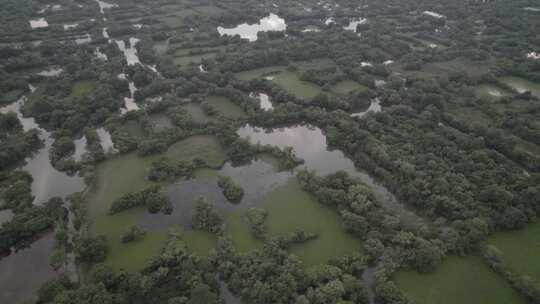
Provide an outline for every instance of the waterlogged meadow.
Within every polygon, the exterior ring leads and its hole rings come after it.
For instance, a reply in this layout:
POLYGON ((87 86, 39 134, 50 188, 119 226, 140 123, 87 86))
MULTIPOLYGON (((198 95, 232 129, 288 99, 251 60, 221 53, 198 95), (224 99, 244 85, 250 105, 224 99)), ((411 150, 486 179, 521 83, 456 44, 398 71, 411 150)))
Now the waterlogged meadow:
POLYGON ((509 267, 513 271, 520 275, 527 275, 540 284, 540 223, 534 223, 518 231, 506 232, 501 232, 497 233, 487 241, 487 244, 492 245, 501 251, 503 260, 509 267), (521 245, 523 244, 528 244, 525 246, 521 245))
MULTIPOLYGON (((287 236, 297 231, 317 234, 317 238, 302 244, 294 245, 289 251, 298 256, 306 267, 328 262, 330 259, 362 251, 362 242, 345 231, 337 210, 320 204, 314 197, 302 190, 296 178, 291 178, 286 184, 275 189, 263 198, 258 207, 267 210, 268 216, 266 223, 269 237, 280 237, 287 236)), ((239 250, 244 251, 262 247, 262 242, 253 237, 245 220, 242 213, 235 213, 230 217, 227 225, 226 232, 232 239, 239 250)))
POLYGON ((524 304, 528 302, 522 297, 501 277, 494 272, 483 262, 481 258, 476 256, 462 257, 454 257, 450 256, 433 273, 421 274, 410 271, 404 271, 400 272, 395 275, 395 281, 398 286, 410 300, 418 304, 453 304, 457 303, 468 304, 477 304, 481 303, 492 304, 524 304))
MULTIPOLYGON (((167 236, 167 229, 151 231, 140 241, 125 244, 121 242, 122 235, 130 225, 134 225, 147 212, 142 207, 112 215, 109 214, 109 208, 114 200, 126 194, 139 191, 155 184, 147 180, 146 176, 152 163, 163 156, 140 157, 135 152, 107 160, 99 165, 96 170, 96 181, 87 200, 91 221, 91 230, 94 235, 106 235, 111 250, 105 262, 117 269, 136 270, 144 267, 145 261, 159 252, 167 236)), ((224 152, 215 138, 210 136, 194 136, 179 142, 169 148, 165 154, 169 159, 177 161, 190 161, 196 158, 204 159, 211 166, 220 167, 225 159, 224 152)), ((195 248, 200 246, 195 242, 195 248)), ((169 228, 175 228, 174 224, 169 228)))

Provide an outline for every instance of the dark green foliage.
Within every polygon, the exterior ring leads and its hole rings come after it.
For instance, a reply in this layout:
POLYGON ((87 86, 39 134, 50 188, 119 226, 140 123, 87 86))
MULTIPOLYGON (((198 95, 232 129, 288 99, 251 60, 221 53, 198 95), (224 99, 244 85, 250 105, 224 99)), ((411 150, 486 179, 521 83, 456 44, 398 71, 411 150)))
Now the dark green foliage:
POLYGON ((139 227, 134 225, 135 226, 130 226, 122 235, 121 242, 126 243, 136 241, 142 239, 146 235, 146 231, 145 231, 139 227))
POLYGON ((150 213, 157 213, 165 207, 170 207, 167 197, 160 190, 160 186, 156 185, 136 193, 129 193, 121 197, 113 202, 110 209, 109 213, 114 214, 133 208, 141 207, 145 206, 150 213))
POLYGON ((222 190, 224 195, 227 199, 230 202, 234 203, 238 203, 242 200, 244 193, 244 192, 240 185, 235 182, 231 177, 225 176, 219 176, 218 181, 218 185, 222 190))
POLYGON ((53 228, 55 222, 59 220, 63 220, 66 215, 66 210, 62 207, 63 201, 59 198, 53 198, 47 202, 42 206, 35 206, 29 207, 20 212, 15 214, 14 218, 10 221, 3 224, 0 228, 0 253, 9 253, 11 247, 18 249, 22 248, 30 244, 36 236, 40 233, 53 228))
POLYGON ((2 170, 15 165, 31 154, 34 150, 40 146, 41 142, 39 138, 39 131, 34 129, 27 132, 24 132, 20 123, 15 113, 8 113, 6 114, 0 113, 0 142, 2 143, 0 146, 0 170, 2 170))
POLYGON ((215 211, 210 203, 203 197, 199 197, 194 203, 195 205, 195 209, 192 221, 194 229, 216 233, 220 231, 223 220, 219 214, 215 211))
POLYGON ((267 231, 265 224, 266 218, 268 217, 268 213, 266 210, 258 208, 251 208, 246 211, 245 216, 247 222, 253 235, 259 239, 265 239, 267 231))
POLYGON ((105 236, 98 236, 96 237, 84 237, 78 241, 75 247, 75 251, 77 255, 78 260, 84 263, 88 263, 90 264, 103 262, 107 255, 108 249, 107 240, 105 236))
POLYGON ((482 250, 484 261, 496 272, 501 275, 517 290, 534 304, 540 303, 540 288, 534 278, 526 275, 521 275, 515 272, 510 266, 505 263, 503 253, 496 247, 492 245, 488 245, 482 250))
POLYGON ((192 176, 193 172, 196 167, 194 163, 181 162, 171 163, 167 158, 163 158, 159 160, 154 162, 153 162, 149 171, 148 175, 148 179, 152 181, 159 181, 172 180, 177 178, 182 177, 188 178, 192 176))

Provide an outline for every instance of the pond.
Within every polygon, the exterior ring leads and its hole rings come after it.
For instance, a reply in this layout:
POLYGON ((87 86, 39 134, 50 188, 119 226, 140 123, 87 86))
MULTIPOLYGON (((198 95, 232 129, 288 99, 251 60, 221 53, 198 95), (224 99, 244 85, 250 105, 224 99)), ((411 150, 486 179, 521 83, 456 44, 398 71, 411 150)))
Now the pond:
MULTIPOLYGON (((133 37, 129 38, 127 45, 126 42, 122 40, 115 40, 115 42, 120 50, 121 51, 123 52, 127 62, 129 66, 130 65, 140 64, 140 62, 139 58, 137 54, 137 49, 135 48, 136 44, 141 41, 137 38, 133 37)), ((104 33, 103 31, 104 37, 105 35, 106 29, 104 29, 104 33)))
POLYGON ((42 203, 53 197, 63 197, 76 192, 82 191, 85 187, 83 179, 79 175, 70 176, 55 169, 50 162, 50 149, 54 141, 49 132, 40 128, 33 118, 27 118, 22 116, 21 108, 27 98, 23 96, 16 102, 10 105, 0 108, 0 112, 4 113, 9 112, 15 112, 21 122, 25 131, 32 129, 38 129, 40 132, 40 138, 44 144, 33 156, 25 160, 26 164, 21 168, 29 173, 33 176, 32 189, 32 194, 35 196, 34 203, 42 203))
POLYGON ((124 108, 121 109, 121 113, 124 114, 130 111, 135 111, 140 109, 140 108, 136 102, 135 103, 134 95, 137 90, 133 81, 129 81, 126 74, 123 73, 118 75, 118 78, 124 80, 128 81, 129 88, 130 94, 129 96, 124 97, 124 108))
POLYGON ((112 151, 114 151, 114 144, 112 140, 110 132, 103 128, 98 128, 96 131, 100 140, 100 143, 105 153, 112 151))
POLYGON ((240 166, 234 166, 230 163, 226 163, 216 174, 210 174, 207 176, 200 176, 194 179, 184 180, 175 183, 167 187, 166 192, 169 199, 173 204, 174 210, 171 215, 155 214, 144 213, 138 220, 140 226, 150 231, 159 230, 164 230, 175 225, 179 225, 186 230, 191 230, 192 218, 194 211, 194 202, 198 197, 203 196, 218 210, 223 214, 228 214, 236 210, 243 210, 255 206, 260 202, 262 197, 277 187, 285 184, 292 175, 290 172, 277 172, 274 165, 267 159, 259 159, 240 166), (227 201, 217 184, 218 180, 217 175, 230 176, 244 189, 244 196, 241 202, 237 204, 233 204, 227 201))
POLYGON ((268 110, 272 110, 273 109, 273 105, 271 101, 270 102, 270 97, 266 94, 265 93, 261 93, 255 94, 256 93, 251 93, 250 95, 251 97, 255 97, 258 99, 260 106, 260 108, 266 111, 268 110))
POLYGON ((90 43, 92 40, 92 39, 91 35, 87 33, 86 35, 80 36, 75 39, 75 43, 78 45, 90 43))
POLYGON ((95 56, 100 59, 106 61, 108 60, 108 56, 104 53, 101 51, 100 47, 96 47, 95 51, 94 52, 95 56))
POLYGON ((83 136, 80 138, 75 140, 74 142, 75 146, 75 150, 72 156, 74 160, 78 162, 82 160, 82 158, 83 154, 87 151, 86 148, 87 144, 87 140, 85 136, 83 136))
POLYGON ((246 39, 252 42, 257 40, 257 35, 259 32, 276 31, 286 31, 287 25, 285 19, 281 18, 277 15, 273 14, 269 14, 269 16, 265 17, 260 20, 258 24, 250 24, 244 23, 237 26, 233 28, 225 28, 221 26, 217 28, 218 31, 221 36, 226 35, 232 36, 239 35, 242 39, 246 39))
POLYGON ((38 73, 37 74, 37 75, 47 77, 55 77, 60 75, 63 71, 63 69, 61 68, 56 68, 52 67, 50 68, 42 71, 38 73))
POLYGON ((1 259, 0 262, 0 285, 2 289, 0 293, 0 303, 28 303, 35 302, 36 298, 36 294, 42 284, 56 277, 57 274, 48 263, 49 257, 53 250, 54 246, 54 233, 48 233, 29 247, 1 259))
POLYGON ((45 28, 49 26, 48 22, 44 19, 46 18, 41 18, 37 19, 31 20, 29 22, 32 29, 41 28, 45 28))
POLYGON ((422 219, 412 212, 406 209, 404 205, 400 204, 392 193, 382 185, 378 183, 368 174, 357 169, 352 161, 346 157, 344 153, 339 150, 329 150, 326 137, 323 133, 321 129, 312 126, 300 125, 268 130, 266 130, 248 125, 246 125, 237 131, 240 137, 249 139, 253 144, 272 145, 282 149, 286 147, 292 147, 297 157, 301 158, 306 162, 299 168, 304 168, 315 171, 316 175, 323 176, 342 170, 358 178, 364 183, 371 188, 375 196, 381 203, 386 208, 393 211, 403 219, 406 223, 423 223, 422 219))
POLYGON ((103 14, 105 13, 104 9, 110 9, 118 6, 119 5, 115 4, 108 3, 104 1, 96 0, 96 1, 98 4, 100 9, 100 13, 103 14))
POLYGON ((68 30, 72 29, 77 28, 79 24, 77 23, 73 23, 75 24, 64 24, 63 26, 64 30, 68 30))
POLYGON ((359 18, 357 19, 351 20, 347 26, 343 27, 344 30, 356 32, 357 30, 358 25, 364 24, 367 23, 367 19, 363 18, 359 18))

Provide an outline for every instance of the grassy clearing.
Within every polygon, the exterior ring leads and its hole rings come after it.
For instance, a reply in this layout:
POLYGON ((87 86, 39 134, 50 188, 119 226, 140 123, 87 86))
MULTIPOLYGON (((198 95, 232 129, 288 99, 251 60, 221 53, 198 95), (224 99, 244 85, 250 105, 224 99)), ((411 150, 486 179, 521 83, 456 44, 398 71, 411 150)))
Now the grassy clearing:
POLYGON ((513 270, 520 274, 529 276, 540 282, 540 222, 537 222, 528 226, 524 229, 518 231, 504 232, 497 233, 487 241, 488 243, 494 245, 504 253, 504 260, 513 270))
POLYGON ((71 95, 69 96, 74 97, 81 97, 86 95, 91 92, 95 89, 95 83, 91 81, 77 81, 72 88, 71 95))
POLYGON ((347 94, 353 91, 364 91, 368 90, 368 88, 354 81, 350 80, 346 80, 339 82, 333 86, 332 85, 331 91, 336 94, 343 95, 347 94))
POLYGON ((191 161, 196 158, 203 159, 211 168, 220 168, 227 159, 226 153, 216 137, 212 136, 203 135, 201 136, 192 136, 173 145, 169 148, 165 154, 171 159, 179 161, 191 161))
POLYGON ((167 232, 163 231, 157 232, 148 232, 143 239, 134 242, 126 243, 121 243, 121 238, 126 229, 135 223, 138 216, 139 216, 145 211, 141 209, 134 209, 112 216, 106 215, 98 217, 95 221, 93 227, 93 232, 97 235, 106 235, 107 237, 110 250, 105 263, 114 269, 118 270, 122 269, 128 271, 136 271, 144 268, 149 258, 158 254, 167 237, 167 232))
POLYGON ((458 58, 450 61, 436 62, 425 64, 420 71, 412 71, 403 69, 403 65, 397 64, 391 65, 391 69, 407 76, 428 79, 434 78, 443 75, 448 75, 452 73, 464 73, 470 76, 480 76, 488 72, 492 65, 491 62, 476 62, 458 58))
POLYGON ((121 131, 126 133, 131 136, 141 138, 145 136, 145 132, 137 120, 130 120, 126 122, 120 127, 121 131))
POLYGON ((218 7, 210 5, 207 5, 203 6, 199 6, 192 8, 202 15, 207 16, 212 16, 219 15, 225 12, 224 11, 224 10, 218 7))
POLYGON ((312 83, 300 80, 299 76, 294 72, 285 71, 275 75, 273 81, 286 90, 300 98, 310 99, 322 93, 322 89, 318 86, 312 83))
POLYGON ((199 231, 186 231, 181 233, 183 239, 190 250, 194 253, 200 256, 207 256, 211 250, 215 248, 217 241, 216 235, 207 232, 199 231))
MULTIPOLYGON (((296 179, 292 179, 289 183, 274 190, 266 196, 260 206, 268 211, 269 215, 266 223, 270 236, 283 236, 298 230, 319 234, 319 238, 306 243, 293 246, 291 252, 299 256, 306 266, 314 265, 326 262, 333 257, 337 257, 362 249, 360 241, 349 234, 343 229, 339 215, 335 210, 320 204, 309 194, 302 190, 296 179)), ((227 232, 231 237, 239 250, 244 251, 260 247, 262 243, 254 238, 250 233, 240 214, 232 214, 227 225, 227 232)))
POLYGON ((219 114, 229 118, 241 118, 246 116, 245 112, 237 105, 232 102, 227 98, 222 96, 208 96, 207 101, 217 110, 219 114))
POLYGON ((540 98, 540 84, 538 83, 532 82, 522 78, 514 77, 504 77, 500 80, 509 85, 519 92, 528 91, 529 91, 535 96, 540 98))
POLYGON ((236 77, 241 80, 247 81, 261 77, 265 76, 279 73, 283 71, 285 71, 286 67, 284 66, 269 66, 271 67, 267 67, 236 73, 236 77))
POLYGON ((300 70, 317 69, 323 69, 328 68, 337 67, 336 63, 331 59, 329 58, 319 58, 321 59, 316 59, 308 61, 300 61, 294 62, 294 65, 298 67, 300 70))
POLYGON ((495 100, 499 99, 504 96, 508 95, 508 92, 496 86, 488 84, 483 84, 476 87, 476 92, 478 97, 482 98, 486 98, 489 100, 495 100))
POLYGON ((206 54, 193 55, 177 57, 175 57, 173 61, 176 65, 181 66, 187 66, 191 64, 199 64, 201 63, 203 59, 208 59, 216 57, 216 53, 204 53, 206 54))
POLYGON ((395 277, 395 282, 407 296, 411 300, 418 304, 525 304, 525 300, 510 287, 504 279, 496 274, 482 261, 480 257, 471 256, 466 258, 456 257, 448 257, 445 261, 435 272, 427 274, 420 274, 416 272, 399 272, 395 277))
POLYGON ((160 114, 153 114, 149 116, 150 119, 156 131, 162 131, 166 129, 174 127, 173 126, 173 124, 170 118, 166 115, 162 113, 158 113, 160 114))
POLYGON ((489 126, 493 126, 494 124, 493 120, 483 112, 473 107, 460 107, 458 108, 452 109, 448 111, 461 121, 466 124, 480 124, 487 127, 489 126))
POLYGON ((201 124, 207 123, 214 120, 211 116, 210 118, 207 114, 206 115, 199 104, 190 103, 181 107, 186 110, 191 116, 193 120, 194 121, 201 124))

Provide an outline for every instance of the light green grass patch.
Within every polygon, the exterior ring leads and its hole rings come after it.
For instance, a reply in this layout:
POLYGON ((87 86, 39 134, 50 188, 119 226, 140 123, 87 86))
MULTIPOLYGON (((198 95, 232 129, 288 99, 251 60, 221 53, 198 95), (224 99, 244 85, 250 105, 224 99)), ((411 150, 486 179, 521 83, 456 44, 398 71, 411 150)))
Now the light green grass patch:
POLYGON ((169 148, 165 154, 169 158, 173 160, 189 162, 197 158, 203 159, 210 168, 220 168, 226 160, 227 156, 225 151, 216 137, 207 135, 201 135, 199 136, 193 136, 176 143, 169 148))
POLYGON ((354 81, 350 80, 345 80, 340 82, 339 82, 332 86, 331 91, 336 94, 344 95, 354 91, 367 91, 368 89, 367 87, 360 84, 354 81))
POLYGON ((495 234, 488 240, 488 244, 494 245, 503 252, 504 256, 503 257, 506 264, 513 270, 522 275, 527 275, 535 279, 540 283, 540 222, 537 222, 526 227, 526 228, 516 231, 500 232, 495 234))
POLYGON ((84 80, 82 81, 77 81, 72 88, 71 95, 69 96, 74 97, 81 97, 86 95, 91 92, 95 89, 95 83, 91 81, 88 81, 84 80))
MULTIPOLYGON (((303 244, 293 245, 291 252, 299 256, 306 266, 310 266, 327 262, 330 258, 339 257, 357 251, 362 251, 362 242, 346 232, 342 225, 341 219, 337 211, 319 203, 309 194, 302 190, 297 180, 293 178, 285 185, 274 190, 265 197, 259 207, 267 210, 269 215, 266 223, 268 230, 269 236, 284 236, 298 230, 319 234, 319 238, 303 244)), ((263 243, 255 239, 250 233, 247 225, 240 214, 236 213, 229 218, 227 225, 227 232, 239 250, 244 251, 260 247, 263 243)))
POLYGON ((162 131, 166 129, 174 127, 173 126, 173 124, 170 118, 166 115, 162 113, 156 113, 158 114, 153 114, 149 116, 150 120, 152 123, 156 131, 162 131))
POLYGON ((312 83, 304 81, 299 78, 297 73, 288 71, 286 71, 276 74, 273 80, 274 82, 286 90, 290 93, 300 98, 310 99, 313 98, 319 94, 322 93, 322 89, 318 86, 312 83))
POLYGON ((308 61, 297 61, 293 63, 296 66, 301 70, 316 69, 323 69, 328 68, 337 67, 336 63, 331 59, 329 58, 318 58, 320 59, 316 59, 308 61))
POLYGON ((491 118, 481 111, 473 107, 457 107, 459 108, 450 109, 450 113, 452 114, 459 120, 463 123, 468 125, 475 124, 480 124, 484 126, 493 126, 495 123, 491 118))
POLYGON ((246 116, 245 112, 237 105, 232 102, 227 98, 222 96, 208 96, 206 100, 217 110, 219 114, 229 118, 241 118, 246 116))
POLYGON ((500 80, 512 87, 519 92, 522 91, 529 91, 535 96, 540 98, 540 83, 536 83, 522 78, 516 77, 502 77, 500 80))
POLYGON ((216 53, 206 53, 204 54, 192 55, 177 57, 175 57, 173 61, 176 65, 183 66, 187 66, 191 64, 199 64, 201 63, 203 59, 208 59, 216 57, 216 53))
POLYGON ((205 113, 204 112, 199 104, 191 103, 188 104, 182 106, 182 108, 186 110, 191 116, 192 119, 197 123, 204 124, 214 120, 215 119, 209 116, 205 113))
POLYGON ((236 77, 241 80, 247 81, 261 77, 265 76, 279 73, 286 70, 286 66, 269 66, 271 67, 267 67, 250 70, 237 73, 236 72, 236 77))
POLYGON ((145 132, 138 121, 136 120, 128 120, 120 127, 120 131, 124 132, 131 136, 141 138, 145 136, 145 132))
POLYGON ((526 304, 525 300, 511 288, 505 280, 494 272, 483 262, 481 258, 476 256, 460 257, 451 256, 447 258, 443 264, 439 266, 435 272, 426 274, 420 274, 416 272, 400 272, 395 275, 395 282, 408 298, 418 304, 526 304))
POLYGON ((503 89, 493 85, 487 84, 483 84, 476 87, 477 96, 483 98, 494 100, 500 99, 502 97, 507 95, 509 93, 504 90, 503 89))

